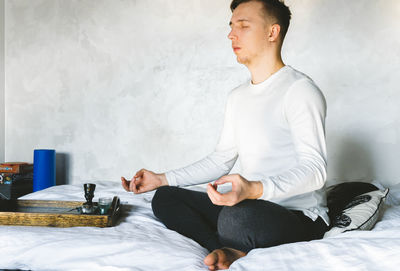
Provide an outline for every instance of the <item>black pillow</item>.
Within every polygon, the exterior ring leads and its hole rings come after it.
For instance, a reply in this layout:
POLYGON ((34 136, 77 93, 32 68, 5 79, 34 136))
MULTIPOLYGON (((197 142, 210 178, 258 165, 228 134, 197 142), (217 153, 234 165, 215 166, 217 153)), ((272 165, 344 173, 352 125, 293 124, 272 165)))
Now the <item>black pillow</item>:
MULTIPOLYGON (((328 214, 331 222, 335 221, 338 215, 340 215, 345 208, 355 197, 360 195, 366 193, 377 190, 380 190, 376 186, 370 183, 360 182, 347 182, 331 186, 327 188, 327 205, 329 210, 328 214)), ((332 227, 334 223, 331 223, 332 227)))

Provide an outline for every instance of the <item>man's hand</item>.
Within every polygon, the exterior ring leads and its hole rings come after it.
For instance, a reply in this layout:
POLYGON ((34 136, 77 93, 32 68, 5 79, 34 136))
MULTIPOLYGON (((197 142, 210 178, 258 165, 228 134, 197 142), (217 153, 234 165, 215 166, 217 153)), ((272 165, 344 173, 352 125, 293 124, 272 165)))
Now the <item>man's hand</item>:
POLYGON ((246 199, 256 199, 260 197, 263 193, 263 187, 261 182, 257 181, 249 181, 245 179, 245 178, 238 174, 234 174, 230 175, 226 175, 222 177, 215 181, 213 185, 210 182, 207 187, 207 193, 212 202, 216 205, 232 206, 246 199), (222 194, 217 191, 217 186, 228 182, 232 183, 232 191, 225 194, 222 194))
POLYGON ((125 190, 129 192, 133 192, 136 194, 147 192, 159 188, 157 187, 168 185, 168 182, 164 174, 157 174, 151 171, 144 169, 140 169, 130 181, 127 180, 123 177, 121 177, 122 185, 125 190))

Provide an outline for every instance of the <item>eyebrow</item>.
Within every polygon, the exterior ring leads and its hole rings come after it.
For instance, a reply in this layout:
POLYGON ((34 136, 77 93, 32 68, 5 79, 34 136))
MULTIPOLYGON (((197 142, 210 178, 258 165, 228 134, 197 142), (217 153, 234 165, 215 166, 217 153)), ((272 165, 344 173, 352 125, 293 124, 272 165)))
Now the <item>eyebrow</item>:
MULTIPOLYGON (((246 19, 240 19, 235 22, 250 22, 250 20, 246 19)), ((229 23, 229 27, 230 26, 233 24, 231 20, 229 23)))

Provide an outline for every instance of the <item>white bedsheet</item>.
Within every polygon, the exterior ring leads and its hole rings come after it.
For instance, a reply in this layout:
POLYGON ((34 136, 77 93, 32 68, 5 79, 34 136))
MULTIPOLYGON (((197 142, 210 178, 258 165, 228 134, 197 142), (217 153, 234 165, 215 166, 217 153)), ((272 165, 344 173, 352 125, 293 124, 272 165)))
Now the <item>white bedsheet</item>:
MULTIPOLYGON (((86 227, 64 228, 9 226, 0 226, 0 269, 53 270, 191 270, 209 270, 202 262, 208 251, 195 242, 168 229, 153 216, 150 203, 153 193, 137 195, 123 191, 119 183, 109 182, 94 182, 97 184, 94 201, 101 196, 111 196, 118 195, 124 205, 124 213, 122 221, 116 227, 104 228, 86 227)), ((333 238, 283 245, 277 247, 252 250, 247 256, 240 259, 232 264, 230 270, 400 270, 400 185, 392 189, 386 202, 385 214, 372 231, 357 231, 345 233, 333 238)), ((66 185, 54 187, 25 196, 24 199, 74 200, 84 200, 82 185, 66 185)))

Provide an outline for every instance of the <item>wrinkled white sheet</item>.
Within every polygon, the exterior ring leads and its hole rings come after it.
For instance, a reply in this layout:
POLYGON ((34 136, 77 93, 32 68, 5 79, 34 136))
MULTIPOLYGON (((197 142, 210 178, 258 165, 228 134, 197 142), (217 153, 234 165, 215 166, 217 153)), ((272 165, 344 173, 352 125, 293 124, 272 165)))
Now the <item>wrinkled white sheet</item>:
MULTIPOLYGON (((202 261, 208 252, 195 242, 168 229, 153 216, 151 209, 151 200, 153 193, 137 195, 123 191, 119 183, 109 182, 95 182, 97 185, 94 200, 102 196, 111 196, 118 195, 124 205, 124 214, 117 226, 108 228, 83 227, 65 228, 8 226, 0 226, 0 269, 59 270, 198 270, 208 270, 202 261)), ((357 231, 345 233, 333 238, 283 245, 277 247, 252 250, 249 254, 232 264, 230 270, 399 270, 400 266, 400 184, 389 193, 384 215, 372 231, 357 231)), ((82 185, 63 185, 49 188, 23 197, 25 199, 73 200, 84 201, 82 185)))

